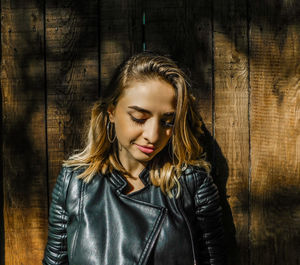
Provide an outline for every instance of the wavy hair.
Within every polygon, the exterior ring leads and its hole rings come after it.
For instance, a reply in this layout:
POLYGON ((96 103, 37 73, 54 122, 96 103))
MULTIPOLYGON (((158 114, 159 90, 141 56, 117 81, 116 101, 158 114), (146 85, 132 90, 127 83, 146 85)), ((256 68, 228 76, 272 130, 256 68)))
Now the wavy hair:
POLYGON ((188 165, 194 165, 202 167, 207 171, 210 171, 210 164, 205 159, 205 154, 198 140, 203 133, 201 128, 202 122, 200 117, 196 110, 195 101, 195 97, 191 94, 188 79, 182 70, 177 66, 175 62, 168 57, 148 52, 143 52, 131 57, 118 67, 111 81, 104 94, 93 106, 91 112, 91 119, 85 135, 86 142, 83 150, 73 154, 66 160, 62 161, 64 166, 75 166, 75 169, 84 168, 84 171, 77 176, 87 182, 89 182, 95 174, 99 173, 105 174, 115 169, 126 175, 127 173, 118 158, 117 145, 117 140, 112 143, 108 142, 107 127, 109 119, 107 111, 111 104, 116 105, 123 91, 134 81, 146 82, 148 80, 157 79, 161 79, 167 82, 173 86, 176 92, 176 98, 177 102, 176 107, 174 125, 172 135, 167 145, 149 163, 150 180, 152 184, 161 188, 162 192, 172 198, 173 195, 171 191, 175 186, 177 187, 176 198, 178 198, 181 188, 179 180, 183 170, 188 165))

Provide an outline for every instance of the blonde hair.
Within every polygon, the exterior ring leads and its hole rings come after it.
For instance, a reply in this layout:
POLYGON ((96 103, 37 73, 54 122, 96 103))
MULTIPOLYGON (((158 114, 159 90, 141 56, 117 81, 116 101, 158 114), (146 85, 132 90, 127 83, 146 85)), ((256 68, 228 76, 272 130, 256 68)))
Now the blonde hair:
POLYGON ((186 76, 182 70, 176 65, 174 61, 167 57, 147 52, 143 52, 133 56, 124 62, 116 71, 104 95, 93 106, 91 112, 91 118, 86 137, 86 143, 83 150, 70 156, 68 159, 63 161, 63 165, 68 166, 75 166, 75 170, 84 166, 85 170, 77 177, 89 182, 97 172, 105 174, 115 169, 126 175, 126 171, 119 161, 117 154, 117 140, 112 143, 108 142, 107 125, 109 120, 107 110, 111 104, 116 105, 123 90, 130 85, 130 82, 137 81, 143 82, 153 79, 161 79, 167 82, 173 86, 176 92, 177 103, 176 106, 173 134, 165 148, 152 159, 149 163, 150 180, 152 184, 161 188, 162 192, 172 198, 171 190, 177 185, 176 199, 179 195, 181 190, 179 178, 182 174, 183 169, 188 165, 194 165, 202 167, 207 171, 210 171, 210 164, 206 161, 202 146, 199 144, 198 139, 203 133, 201 129, 202 124, 201 119, 196 110, 195 103, 195 99, 189 91, 189 84, 186 76))

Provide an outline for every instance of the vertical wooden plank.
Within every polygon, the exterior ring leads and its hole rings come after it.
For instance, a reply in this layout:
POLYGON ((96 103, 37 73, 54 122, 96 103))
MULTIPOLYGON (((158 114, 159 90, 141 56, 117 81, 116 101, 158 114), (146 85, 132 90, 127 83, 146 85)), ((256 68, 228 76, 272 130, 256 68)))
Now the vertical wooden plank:
POLYGON ((84 129, 87 124, 90 117, 89 109, 94 101, 98 98, 99 91, 98 76, 99 78, 98 29, 98 0, 89 0, 84 3, 81 1, 74 1, 64 0, 62 1, 47 1, 46 6, 46 41, 47 51, 46 55, 47 83, 47 128, 48 140, 49 192, 51 193, 59 171, 61 167, 62 160, 67 158, 74 150, 82 147, 84 139, 83 135, 84 129))
MULTIPOLYGON (((238 248, 235 248, 234 241, 234 232, 233 227, 226 226, 229 264, 248 264, 248 210, 249 204, 248 200, 249 194, 248 185, 249 163, 249 139, 248 104, 248 60, 247 13, 247 2, 243 1, 225 0, 227 1, 214 0, 214 66, 215 88, 215 136, 216 142, 219 146, 221 154, 226 158, 226 162, 222 162, 216 153, 216 163, 217 177, 222 181, 227 180, 227 192, 228 200, 232 213, 236 231, 236 239, 238 248)), ((226 216, 225 222, 230 221, 230 216, 226 216)))
POLYGON ((5 264, 9 265, 20 264, 37 264, 41 262, 46 235, 45 228, 47 224, 47 203, 45 119, 44 60, 44 28, 43 1, 17 1, 1 0, 1 32, 2 36, 1 43, 2 60, 1 65, 2 106, 3 130, 3 176, 4 210, 5 256, 5 264))
MULTIPOLYGON (((4 127, 3 122, 3 100, 2 83, 0 80, 0 91, 1 89, 0 100, 1 104, 0 109, 0 129, 1 127, 0 136, 1 149, 0 164, 0 170, 1 174, 0 181, 0 264, 5 264, 5 244, 4 223, 4 196, 3 175, 3 148, 4 150, 3 143, 4 143, 3 138, 3 131, 4 127)), ((3 16, 2 18, 1 6, 2 2, 0 2, 1 27, 0 28, 0 43, 1 47, 0 48, 1 68, 1 73, 2 71, 2 20, 3 16)))
MULTIPOLYGON (((4 223, 4 198, 3 177, 3 128, 4 130, 3 121, 3 99, 2 84, 0 80, 0 90, 1 88, 0 100, 1 104, 0 109, 0 129, 1 127, 0 136, 1 149, 0 164, 0 170, 1 174, 0 181, 0 264, 5 264, 5 244, 4 223)), ((2 71, 2 20, 3 16, 2 18, 1 6, 2 2, 0 2, 0 14, 1 18, 0 37, 0 48, 1 68, 1 73, 2 71)))
MULTIPOLYGON (((213 86, 212 81, 213 77, 212 64, 213 60, 212 39, 212 16, 211 12, 212 8, 212 1, 206 1, 203 0, 199 1, 193 1, 187 2, 188 5, 186 9, 188 11, 186 17, 188 21, 185 32, 190 28, 190 37, 186 38, 187 43, 185 49, 188 54, 189 61, 188 65, 190 69, 193 87, 193 91, 198 100, 199 112, 204 121, 208 136, 209 135, 213 136, 213 128, 212 111, 213 107, 212 94, 213 86)), ((212 137, 208 142, 212 144, 212 137)))
POLYGON ((300 27, 299 16, 300 8, 299 1, 252 1, 251 6, 251 65, 251 152, 252 168, 251 191, 251 255, 250 264, 273 264, 280 265, 289 264, 293 265, 300 264, 300 224, 299 196, 300 180, 300 126, 299 119, 300 85, 300 27))
POLYGON ((139 0, 134 1, 130 0, 119 1, 117 0, 104 0, 100 2, 100 57, 101 71, 100 75, 101 81, 101 87, 103 90, 107 86, 114 71, 121 62, 133 54, 142 51, 142 18, 141 1, 139 0))
POLYGON ((145 34, 146 49, 159 52, 163 54, 169 55, 191 76, 193 91, 198 100, 199 112, 202 117, 208 132, 208 136, 212 134, 212 103, 211 99, 212 93, 212 87, 211 82, 212 78, 211 61, 212 56, 211 43, 211 5, 210 1, 194 1, 190 0, 186 1, 181 0, 171 1, 148 0, 143 2, 143 9, 146 17, 145 34))
POLYGON ((177 0, 173 1, 168 0, 164 1, 154 0, 152 1, 148 0, 143 2, 143 10, 145 14, 145 33, 146 49, 150 50, 159 51, 166 54, 175 55, 178 61, 188 63, 189 61, 183 52, 185 47, 191 43, 185 40, 186 36, 191 36, 192 32, 188 25, 189 19, 187 16, 190 11, 190 1, 177 0))

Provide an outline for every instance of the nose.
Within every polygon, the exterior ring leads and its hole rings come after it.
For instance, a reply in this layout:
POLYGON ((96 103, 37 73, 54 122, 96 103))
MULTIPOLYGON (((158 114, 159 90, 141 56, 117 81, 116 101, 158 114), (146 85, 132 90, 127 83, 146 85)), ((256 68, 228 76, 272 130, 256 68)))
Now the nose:
POLYGON ((155 143, 159 140, 160 136, 160 130, 161 130, 160 126, 159 121, 158 121, 154 119, 150 122, 150 119, 149 121, 145 127, 144 126, 144 130, 143 135, 145 139, 149 142, 154 144, 155 143))

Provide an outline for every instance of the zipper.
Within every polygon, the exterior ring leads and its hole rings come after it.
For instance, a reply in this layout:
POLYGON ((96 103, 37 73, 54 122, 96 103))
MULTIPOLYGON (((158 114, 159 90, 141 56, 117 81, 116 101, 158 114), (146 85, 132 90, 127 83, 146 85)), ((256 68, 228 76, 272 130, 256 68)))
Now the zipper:
POLYGON ((195 253, 194 244, 193 238, 189 222, 185 214, 183 209, 182 208, 182 199, 181 197, 179 204, 179 210, 181 213, 184 219, 189 231, 191 242, 192 247, 193 259, 194 261, 193 265, 197 265, 195 253))

